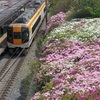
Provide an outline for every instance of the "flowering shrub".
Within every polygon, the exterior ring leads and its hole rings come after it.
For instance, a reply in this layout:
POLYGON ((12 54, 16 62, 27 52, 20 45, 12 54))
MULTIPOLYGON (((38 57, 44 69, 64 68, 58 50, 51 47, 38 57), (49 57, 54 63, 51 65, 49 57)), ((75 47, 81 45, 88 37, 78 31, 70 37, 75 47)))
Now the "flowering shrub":
POLYGON ((100 18, 95 18, 93 19, 80 19, 82 20, 78 19, 75 19, 71 21, 68 22, 68 21, 64 24, 56 28, 49 33, 48 36, 44 41, 45 44, 49 42, 54 39, 71 40, 71 41, 75 40, 84 41, 91 41, 96 40, 100 38, 100 23, 99 25, 100 21, 100 18), (78 20, 80 21, 77 21, 78 20))
POLYGON ((52 16, 49 20, 47 24, 46 33, 47 35, 48 33, 51 29, 60 25, 61 24, 66 22, 65 19, 66 14, 62 12, 61 12, 56 15, 52 16))
POLYGON ((100 29, 99 23, 100 19, 96 19, 90 20, 84 19, 84 22, 83 20, 76 22, 78 21, 67 22, 71 25, 69 27, 67 23, 57 28, 50 33, 43 43, 44 45, 41 51, 41 57, 40 59, 41 63, 42 63, 40 72, 38 73, 37 80, 39 80, 39 84, 43 82, 44 82, 45 85, 41 86, 41 91, 37 92, 33 97, 32 100, 74 100, 72 99, 79 100, 100 100, 100 53, 100 39, 99 35, 100 29), (87 33, 86 40, 82 37, 82 33, 84 37, 84 34, 86 31, 87 33), (93 26, 97 25, 96 30, 93 26), (78 39, 80 35, 81 33, 81 37, 82 38, 78 39), (60 34, 60 36, 56 36, 59 34, 60 34), (74 30, 74 32, 71 31, 74 30), (91 35, 92 33, 92 37, 91 35), (45 76, 45 80, 44 78, 45 76))

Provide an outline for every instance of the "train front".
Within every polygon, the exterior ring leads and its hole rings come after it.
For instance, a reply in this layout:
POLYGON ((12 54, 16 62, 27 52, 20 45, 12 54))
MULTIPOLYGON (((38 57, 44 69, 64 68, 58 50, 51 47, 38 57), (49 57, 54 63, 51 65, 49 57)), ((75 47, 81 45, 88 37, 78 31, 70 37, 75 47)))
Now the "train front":
POLYGON ((29 36, 29 32, 28 27, 24 25, 24 26, 20 24, 21 25, 17 24, 19 25, 15 24, 11 24, 7 29, 7 44, 9 49, 12 50, 18 48, 27 48, 28 46, 29 36))

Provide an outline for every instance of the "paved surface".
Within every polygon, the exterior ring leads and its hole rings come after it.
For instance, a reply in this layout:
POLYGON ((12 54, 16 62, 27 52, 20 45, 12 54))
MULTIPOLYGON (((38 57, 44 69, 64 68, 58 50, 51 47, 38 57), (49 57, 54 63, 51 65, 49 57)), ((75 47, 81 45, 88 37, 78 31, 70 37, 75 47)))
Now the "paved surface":
POLYGON ((28 0, 0 0, 0 25, 2 26, 3 23, 6 23, 6 19, 7 21, 10 17, 11 19, 11 16, 14 14, 20 9, 24 6, 30 1, 28 0))
POLYGON ((0 13, 10 7, 18 2, 18 0, 0 0, 0 13))

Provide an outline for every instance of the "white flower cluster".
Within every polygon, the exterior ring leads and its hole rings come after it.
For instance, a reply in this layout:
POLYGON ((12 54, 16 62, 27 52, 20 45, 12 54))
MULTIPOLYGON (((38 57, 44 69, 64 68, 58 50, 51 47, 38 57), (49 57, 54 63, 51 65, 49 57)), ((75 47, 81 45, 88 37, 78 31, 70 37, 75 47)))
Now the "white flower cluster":
POLYGON ((46 42, 46 43, 50 41, 49 40, 57 38, 61 39, 74 40, 87 41, 87 40, 91 41, 96 40, 100 38, 100 18, 96 18, 92 19, 80 19, 78 22, 77 19, 75 19, 69 22, 67 22, 64 24, 60 26, 59 26, 53 30, 51 32, 48 36, 46 42))

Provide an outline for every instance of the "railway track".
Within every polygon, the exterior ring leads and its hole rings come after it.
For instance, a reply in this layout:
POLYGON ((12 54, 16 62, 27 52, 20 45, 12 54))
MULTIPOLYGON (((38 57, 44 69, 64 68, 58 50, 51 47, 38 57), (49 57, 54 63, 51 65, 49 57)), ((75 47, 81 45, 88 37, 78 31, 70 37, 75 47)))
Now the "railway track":
MULTIPOLYGON (((18 55, 16 59, 14 58, 15 59, 11 58, 6 62, 6 63, 3 68, 0 72, 0 87, 1 85, 0 90, 0 100, 5 100, 7 96, 7 95, 10 91, 11 86, 12 86, 17 74, 18 73, 25 58, 25 56, 21 56, 21 55, 24 50, 23 48, 22 50, 19 55, 18 55)), ((13 54, 12 58, 14 56, 13 54)))
MULTIPOLYGON (((21 55, 24 50, 23 48, 22 50, 18 56, 17 57, 13 54, 10 58, 7 53, 5 53, 1 59, 6 58, 8 59, 4 65, 3 65, 1 70, 0 68, 0 100, 7 100, 7 98, 8 98, 10 93, 12 92, 12 88, 14 83, 16 80, 17 75, 21 68, 21 66, 26 56, 21 56, 21 55), (6 57, 3 57, 5 56, 6 54, 6 57)), ((44 21, 42 27, 41 26, 39 30, 40 30, 44 29, 45 24, 46 25, 44 21)), ((32 45, 34 43, 33 41, 32 45)), ((31 46, 30 49, 32 49, 31 46)))
MULTIPOLYGON (((6 58, 8 59, 6 63, 1 67, 0 68, 0 100, 6 100, 8 96, 11 92, 11 88, 13 87, 13 84, 19 71, 21 68, 21 66, 25 58, 25 56, 21 56, 21 55, 24 50, 23 48, 22 50, 18 56, 16 57, 14 57, 14 53, 10 58, 6 58)), ((26 8, 31 7, 31 3, 29 3, 26 7, 25 5, 26 8)), ((36 32, 37 34, 37 31, 40 29, 37 29, 36 32)), ((42 25, 42 22, 41 23, 42 25)))

